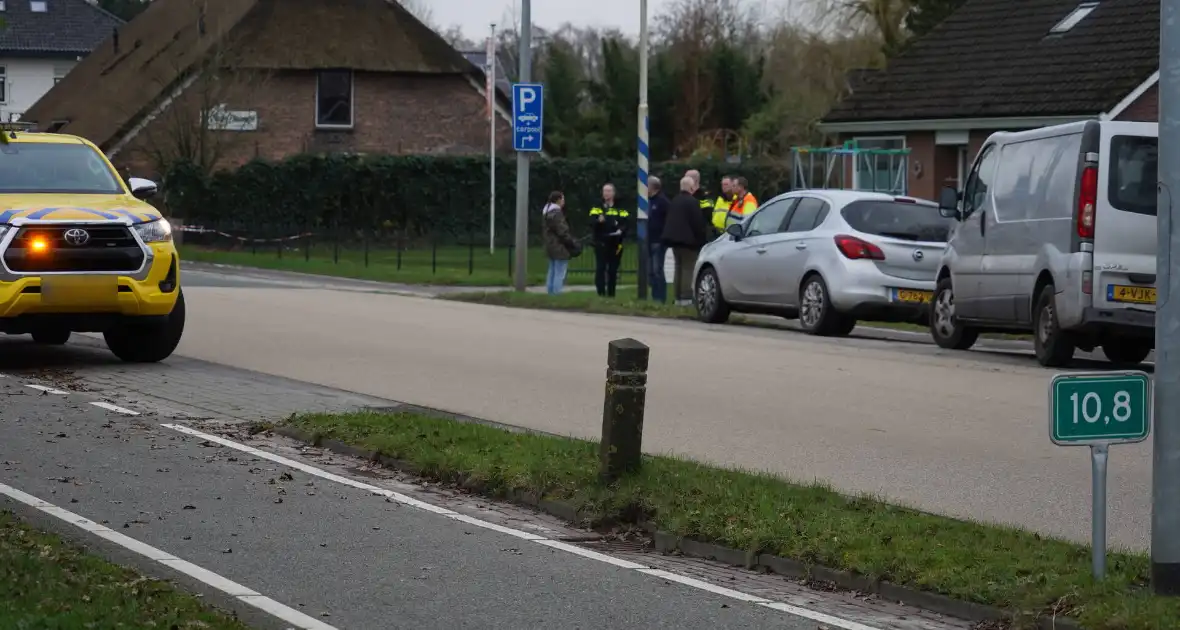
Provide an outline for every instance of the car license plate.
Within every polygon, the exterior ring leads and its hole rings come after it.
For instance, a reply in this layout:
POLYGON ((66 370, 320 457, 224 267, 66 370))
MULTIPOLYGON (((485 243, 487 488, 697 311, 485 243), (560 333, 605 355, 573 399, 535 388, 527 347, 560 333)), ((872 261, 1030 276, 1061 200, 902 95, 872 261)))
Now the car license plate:
POLYGON ((913 303, 928 303, 932 300, 933 292, 917 290, 899 289, 892 289, 892 301, 896 302, 913 303))
POLYGON ((67 306, 101 310, 118 304, 118 278, 114 276, 80 276, 64 275, 62 276, 44 276, 41 282, 41 301, 43 305, 56 307, 67 306))
POLYGON ((1113 302, 1120 302, 1138 304, 1156 304, 1156 288, 1152 287, 1145 287, 1118 285, 1108 285, 1107 290, 1107 300, 1113 302))

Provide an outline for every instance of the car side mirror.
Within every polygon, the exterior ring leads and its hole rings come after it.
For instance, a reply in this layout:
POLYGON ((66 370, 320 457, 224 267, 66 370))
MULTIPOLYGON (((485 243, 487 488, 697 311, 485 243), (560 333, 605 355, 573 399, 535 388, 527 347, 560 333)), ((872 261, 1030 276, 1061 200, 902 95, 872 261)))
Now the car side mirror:
POLYGON ((132 195, 141 200, 145 200, 154 196, 157 192, 158 188, 156 183, 150 180, 142 178, 130 177, 128 182, 132 195))
POLYGON ((739 241, 743 238, 744 234, 744 230, 742 224, 732 224, 725 228, 725 233, 731 236, 735 241, 739 241))
POLYGON ((938 202, 940 215, 947 218, 961 219, 961 214, 959 209, 960 193, 953 187, 943 187, 940 193, 938 202))

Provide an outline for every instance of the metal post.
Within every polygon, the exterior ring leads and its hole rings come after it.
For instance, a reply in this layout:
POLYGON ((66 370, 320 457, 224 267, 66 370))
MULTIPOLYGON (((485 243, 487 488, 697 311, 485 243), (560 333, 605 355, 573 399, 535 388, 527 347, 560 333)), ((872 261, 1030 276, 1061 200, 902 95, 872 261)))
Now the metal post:
MULTIPOLYGON (((1158 151, 1158 200, 1157 297, 1154 402, 1155 433, 1153 445, 1153 485, 1151 544, 1152 582, 1154 591, 1161 595, 1180 596, 1180 490, 1180 353, 1180 301, 1170 301, 1171 294, 1180 295, 1180 274, 1172 274, 1171 259, 1180 257, 1180 233, 1171 228, 1174 219, 1180 219, 1171 200, 1171 190, 1180 191, 1180 156, 1174 150, 1158 151)), ((1161 25, 1159 97, 1159 147, 1174 147, 1180 140, 1180 7, 1173 1, 1161 0, 1161 25)))
MULTIPOLYGON (((527 288, 528 222, 528 201, 530 170, 529 152, 519 151, 517 155, 516 213, 514 285, 515 291, 524 292, 527 288)), ((519 83, 531 83, 531 0, 521 0, 521 31, 519 39, 519 83)))
POLYGON ((1091 445, 1092 473, 1092 572, 1095 580, 1104 580, 1106 571, 1107 531, 1107 495, 1108 445, 1091 445))
MULTIPOLYGON (((637 221, 647 221, 649 208, 648 178, 649 171, 648 72, 648 30, 647 19, 648 13, 647 0, 640 0, 639 69, 639 97, 637 129, 638 134, 637 171, 637 221)), ((648 274, 650 259, 650 247, 646 238, 640 237, 637 241, 638 252, 637 269, 638 299, 642 300, 647 298, 648 290, 648 274)), ((645 235, 646 230, 637 229, 637 233, 645 235)))
POLYGON ((490 173, 490 186, 489 209, 490 213, 489 230, 489 252, 494 254, 495 250, 496 184, 496 136, 495 132, 496 120, 496 113, 495 109, 497 92, 496 83, 497 50, 496 41, 496 26, 493 22, 490 27, 490 36, 487 51, 488 68, 487 72, 488 84, 486 88, 488 92, 490 149, 489 153, 490 173))

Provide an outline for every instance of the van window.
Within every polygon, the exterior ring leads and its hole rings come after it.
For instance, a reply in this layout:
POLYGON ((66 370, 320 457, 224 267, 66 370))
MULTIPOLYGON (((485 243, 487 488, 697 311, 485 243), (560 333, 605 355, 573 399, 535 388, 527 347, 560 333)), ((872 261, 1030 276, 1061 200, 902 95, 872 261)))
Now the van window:
POLYGON ((1120 210, 1149 215, 1157 215, 1157 162, 1158 138, 1152 137, 1118 135, 1111 138, 1108 190, 1109 204, 1120 210))
POLYGON ((964 220, 983 206, 988 196, 989 188, 993 185, 996 157, 995 144, 985 146, 981 151, 974 168, 969 175, 964 189, 962 207, 964 220))
POLYGON ((937 208, 927 205, 890 201, 864 200, 850 203, 840 212, 850 227, 863 233, 907 240, 929 242, 947 242, 954 219, 945 218, 940 215, 937 208))
POLYGON ((997 173, 993 198, 997 219, 1001 221, 1017 221, 1047 219, 1069 219, 1073 212, 1073 195, 1081 144, 1081 133, 1075 133, 1016 142, 1006 145, 1000 151, 1000 165, 997 173))

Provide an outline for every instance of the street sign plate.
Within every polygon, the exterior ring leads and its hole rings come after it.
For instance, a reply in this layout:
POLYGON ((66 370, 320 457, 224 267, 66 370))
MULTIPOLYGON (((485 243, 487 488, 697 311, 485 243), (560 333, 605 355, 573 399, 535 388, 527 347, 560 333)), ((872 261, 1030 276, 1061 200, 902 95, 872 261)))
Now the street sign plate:
POLYGON ((543 126, 543 85, 530 83, 526 84, 517 83, 512 85, 513 115, 513 142, 514 150, 520 152, 542 152, 543 126))
POLYGON ((1058 374, 1052 379, 1049 390, 1049 408, 1050 436, 1053 443, 1059 445, 1102 445, 1143 442, 1150 434, 1152 410, 1151 380, 1148 374, 1139 371, 1058 374))

